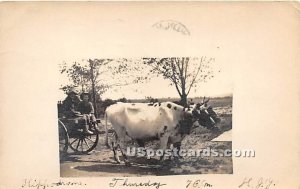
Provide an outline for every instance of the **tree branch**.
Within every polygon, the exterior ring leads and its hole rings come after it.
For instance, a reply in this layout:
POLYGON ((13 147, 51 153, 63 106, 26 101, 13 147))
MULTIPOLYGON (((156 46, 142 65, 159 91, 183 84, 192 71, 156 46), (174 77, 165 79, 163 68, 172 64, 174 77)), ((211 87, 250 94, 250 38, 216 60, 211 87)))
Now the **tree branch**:
POLYGON ((171 79, 173 82, 179 95, 182 96, 182 92, 181 94, 178 84, 178 83, 175 76, 176 72, 176 70, 175 66, 173 62, 171 62, 171 64, 173 79, 171 76, 171 79))
POLYGON ((189 94, 191 89, 195 82, 201 69, 203 61, 203 59, 201 56, 200 64, 197 70, 196 74, 193 78, 190 85, 189 84, 187 95, 189 94))

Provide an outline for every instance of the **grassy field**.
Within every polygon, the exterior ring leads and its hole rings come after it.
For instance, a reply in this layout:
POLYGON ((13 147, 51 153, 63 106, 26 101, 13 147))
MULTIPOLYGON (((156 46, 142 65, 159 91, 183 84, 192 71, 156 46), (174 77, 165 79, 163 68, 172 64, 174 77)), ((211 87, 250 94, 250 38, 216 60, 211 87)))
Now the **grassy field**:
MULTIPOLYGON (((210 98, 209 103, 211 106, 216 107, 222 107, 233 104, 232 103, 232 96, 228 96, 224 97, 216 97, 210 98)), ((178 98, 158 98, 160 99, 156 99, 160 102, 164 102, 169 101, 173 102, 176 101, 180 101, 180 99, 178 98)), ((196 97, 194 98, 188 98, 188 102, 192 102, 197 103, 202 102, 203 97, 196 97)), ((146 99, 133 99, 128 101, 136 103, 147 103, 150 101, 146 99)))

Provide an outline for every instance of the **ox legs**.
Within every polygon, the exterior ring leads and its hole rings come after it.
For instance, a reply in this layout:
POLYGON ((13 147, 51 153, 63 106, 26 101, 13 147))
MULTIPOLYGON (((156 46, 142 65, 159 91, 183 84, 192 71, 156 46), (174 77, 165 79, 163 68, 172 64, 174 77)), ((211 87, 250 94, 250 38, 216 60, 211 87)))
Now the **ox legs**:
POLYGON ((114 146, 114 143, 112 149, 113 149, 114 157, 115 161, 119 164, 121 163, 119 158, 117 154, 117 146, 114 146))
POLYGON ((121 162, 117 153, 118 147, 124 159, 125 165, 129 166, 130 165, 131 165, 129 161, 128 160, 127 156, 126 155, 123 151, 121 146, 119 145, 121 144, 113 144, 113 150, 115 162, 116 160, 118 164, 121 163, 121 162))
POLYGON ((143 140, 139 139, 136 140, 136 141, 140 148, 141 147, 145 147, 145 144, 143 140))
POLYGON ((119 144, 118 146, 124 159, 124 161, 126 166, 130 166, 131 165, 126 155, 123 151, 121 146, 119 144))
POLYGON ((180 158, 182 158, 179 153, 179 152, 181 148, 181 142, 177 142, 173 144, 173 147, 176 148, 177 154, 178 155, 174 155, 174 158, 176 161, 180 158))
POLYGON ((130 164, 126 155, 123 151, 120 145, 119 144, 115 144, 113 141, 112 147, 113 146, 112 150, 113 148, 114 158, 115 160, 119 165, 121 162, 117 153, 118 148, 119 148, 122 155, 124 159, 125 165, 129 166, 130 164))
MULTIPOLYGON (((160 147, 164 152, 166 150, 168 145, 169 137, 168 135, 164 133, 162 137, 161 135, 160 142, 160 147)), ((165 152, 160 158, 160 161, 162 161, 164 157, 165 152)))
POLYGON ((118 134, 114 133, 114 141, 112 141, 112 149, 114 154, 114 158, 117 163, 119 164, 120 162, 120 160, 117 154, 117 149, 119 145, 118 144, 118 140, 119 140, 117 135, 118 134))
POLYGON ((119 130, 116 130, 115 135, 115 139, 112 143, 112 147, 114 155, 114 159, 118 162, 116 163, 121 163, 121 161, 120 160, 117 151, 118 153, 118 147, 124 159, 125 165, 130 165, 130 164, 126 155, 124 152, 122 147, 121 144, 124 144, 125 140, 126 131, 122 129, 119 130))

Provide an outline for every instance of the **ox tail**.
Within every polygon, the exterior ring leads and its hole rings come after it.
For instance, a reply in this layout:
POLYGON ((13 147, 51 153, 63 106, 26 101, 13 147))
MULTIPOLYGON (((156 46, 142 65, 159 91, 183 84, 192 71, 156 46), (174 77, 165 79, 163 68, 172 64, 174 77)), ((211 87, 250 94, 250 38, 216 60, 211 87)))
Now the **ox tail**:
POLYGON ((110 148, 108 141, 108 132, 107 119, 108 119, 107 112, 105 112, 105 134, 106 132, 105 139, 105 144, 107 148, 110 148))

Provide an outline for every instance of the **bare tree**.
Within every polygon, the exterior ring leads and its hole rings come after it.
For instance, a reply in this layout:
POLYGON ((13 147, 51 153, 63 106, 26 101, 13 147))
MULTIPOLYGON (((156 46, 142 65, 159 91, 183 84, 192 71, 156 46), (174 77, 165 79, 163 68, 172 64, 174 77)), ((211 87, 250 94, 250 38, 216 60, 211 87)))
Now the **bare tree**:
POLYGON ((205 82, 214 77, 214 72, 212 68, 212 62, 214 62, 214 58, 200 57, 202 58, 178 57, 172 57, 168 58, 143 58, 143 63, 151 67, 150 74, 155 74, 158 76, 160 75, 169 80, 171 85, 175 86, 176 90, 180 97, 182 105, 187 106, 187 98, 189 94, 193 87, 197 87, 200 82, 205 82))

